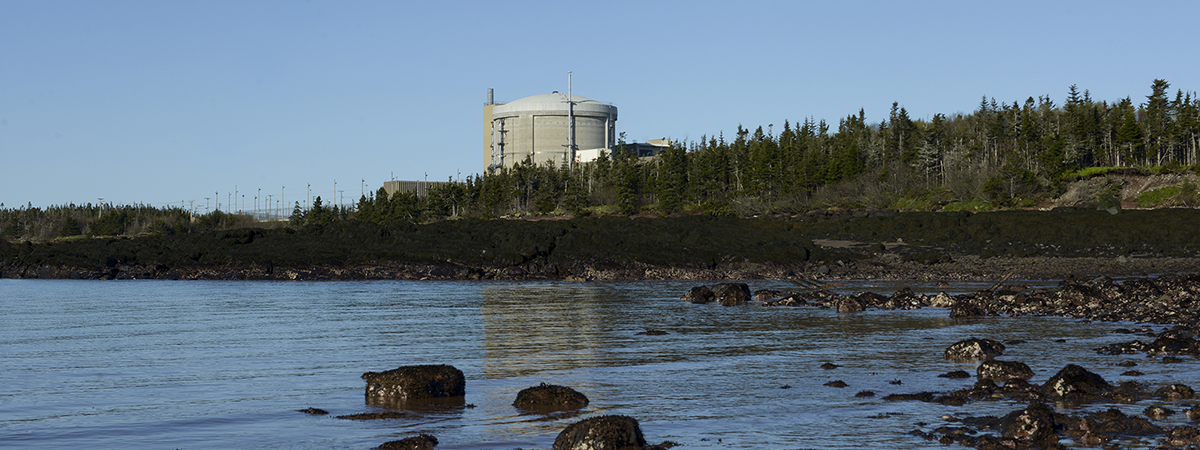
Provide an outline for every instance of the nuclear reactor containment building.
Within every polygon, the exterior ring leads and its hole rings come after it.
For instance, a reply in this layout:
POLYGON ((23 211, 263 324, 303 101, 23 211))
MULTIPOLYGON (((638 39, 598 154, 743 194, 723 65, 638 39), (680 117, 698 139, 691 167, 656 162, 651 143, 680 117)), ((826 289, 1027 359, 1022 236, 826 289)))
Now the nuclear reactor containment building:
POLYGON ((483 158, 485 168, 513 167, 531 157, 534 164, 540 165, 551 162, 557 165, 581 162, 581 155, 597 155, 602 151, 610 151, 615 146, 617 107, 583 97, 555 92, 527 97, 504 104, 494 103, 493 90, 488 88, 488 98, 484 108, 483 134, 484 138, 483 158))

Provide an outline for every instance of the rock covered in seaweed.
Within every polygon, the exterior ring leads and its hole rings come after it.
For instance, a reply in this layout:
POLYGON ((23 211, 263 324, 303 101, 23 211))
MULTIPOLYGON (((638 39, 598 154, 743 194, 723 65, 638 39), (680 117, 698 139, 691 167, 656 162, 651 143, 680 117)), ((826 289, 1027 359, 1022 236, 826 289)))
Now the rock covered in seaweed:
POLYGON ((571 424, 557 436, 553 445, 553 450, 613 450, 644 447, 646 443, 643 433, 637 420, 631 417, 622 415, 606 415, 587 419, 571 424))
POLYGON ((367 381, 366 398, 367 404, 388 405, 395 405, 413 401, 437 398, 465 396, 465 377, 462 371, 450 365, 412 365, 377 373, 369 372, 363 376, 367 381))
POLYGON ((513 403, 514 407, 531 410, 566 410, 583 408, 589 404, 588 398, 583 394, 569 387, 542 383, 539 385, 521 390, 513 403))
POLYGON ((725 306, 737 306, 746 304, 751 298, 751 294, 748 285, 744 283, 721 283, 713 286, 712 290, 716 301, 725 306))
POLYGON ((438 445, 438 439, 432 435, 424 434, 419 435, 406 438, 400 440, 387 442, 376 448, 379 450, 432 450, 438 445))
POLYGON ((1069 364, 1048 380, 1043 386, 1043 392, 1048 396, 1070 400, 1083 401, 1089 400, 1094 397, 1111 391, 1113 387, 1103 377, 1074 364, 1069 364))
POLYGON ((990 379, 997 383, 1006 382, 1011 380, 1018 379, 1027 381, 1033 376, 1033 372, 1028 365, 1021 362, 1013 361, 1002 361, 993 360, 983 362, 977 369, 977 375, 978 379, 990 379))
POLYGON ((710 303, 715 301, 715 296, 711 289, 706 286, 697 286, 692 288, 681 297, 681 300, 686 302, 702 304, 703 303, 710 303))
POLYGON ((987 339, 970 338, 958 342, 947 348, 944 353, 944 358, 956 361, 970 361, 989 360, 1001 355, 1005 349, 1004 344, 998 341, 987 339))

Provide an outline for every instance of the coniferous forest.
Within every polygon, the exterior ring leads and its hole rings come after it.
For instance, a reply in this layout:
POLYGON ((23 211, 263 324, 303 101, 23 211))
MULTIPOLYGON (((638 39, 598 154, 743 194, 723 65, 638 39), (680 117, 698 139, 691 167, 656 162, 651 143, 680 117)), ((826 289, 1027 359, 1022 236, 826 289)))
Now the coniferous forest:
MULTIPOLYGON (((833 122, 809 118, 750 128, 739 126, 732 135, 703 136, 698 141, 678 142, 657 157, 639 158, 620 152, 574 167, 524 164, 432 187, 426 197, 404 192, 389 197, 382 189, 350 206, 325 206, 319 197, 306 210, 297 203, 289 221, 260 222, 251 217, 218 211, 201 215, 182 208, 135 205, 69 205, 50 207, 0 207, 0 235, 9 240, 43 240, 82 235, 186 234, 236 228, 298 226, 352 220, 385 225, 399 221, 423 223, 456 218, 494 218, 520 216, 658 215, 695 214, 734 216, 799 213, 812 210, 869 208, 914 211, 984 210, 1034 207, 1062 194, 1071 181, 1114 173, 1195 173, 1200 160, 1200 100, 1194 92, 1174 91, 1166 80, 1154 80, 1145 98, 1099 101, 1072 84, 1062 105, 1046 95, 1011 101, 982 97, 976 111, 914 120, 900 103, 893 103, 887 118, 868 118, 860 111, 833 122)), ((1165 191, 1153 206, 1193 206, 1199 197, 1195 184, 1185 183, 1165 191)))

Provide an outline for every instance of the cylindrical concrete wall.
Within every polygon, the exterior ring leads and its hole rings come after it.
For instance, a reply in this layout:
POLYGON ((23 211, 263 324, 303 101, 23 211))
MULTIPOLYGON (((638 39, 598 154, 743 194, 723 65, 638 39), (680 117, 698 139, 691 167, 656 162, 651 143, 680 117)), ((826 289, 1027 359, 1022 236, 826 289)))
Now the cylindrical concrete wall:
POLYGON ((568 95, 555 92, 527 97, 505 104, 492 106, 491 139, 485 139, 485 154, 491 154, 490 166, 510 167, 532 157, 533 162, 540 165, 550 161, 556 164, 566 163, 570 152, 569 146, 570 116, 574 115, 575 127, 575 146, 577 150, 611 148, 615 140, 616 107, 575 95, 568 101, 568 95))

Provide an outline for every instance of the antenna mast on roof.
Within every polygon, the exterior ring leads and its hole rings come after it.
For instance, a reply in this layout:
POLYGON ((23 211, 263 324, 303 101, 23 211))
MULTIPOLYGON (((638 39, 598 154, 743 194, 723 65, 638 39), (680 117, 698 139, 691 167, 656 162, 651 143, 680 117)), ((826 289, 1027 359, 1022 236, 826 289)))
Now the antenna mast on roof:
POLYGON ((572 72, 568 71, 568 97, 567 101, 568 105, 569 124, 568 133, 568 148, 567 155, 569 168, 573 168, 573 164, 575 160, 576 156, 575 131, 575 119, 573 113, 574 103, 572 93, 572 72))

